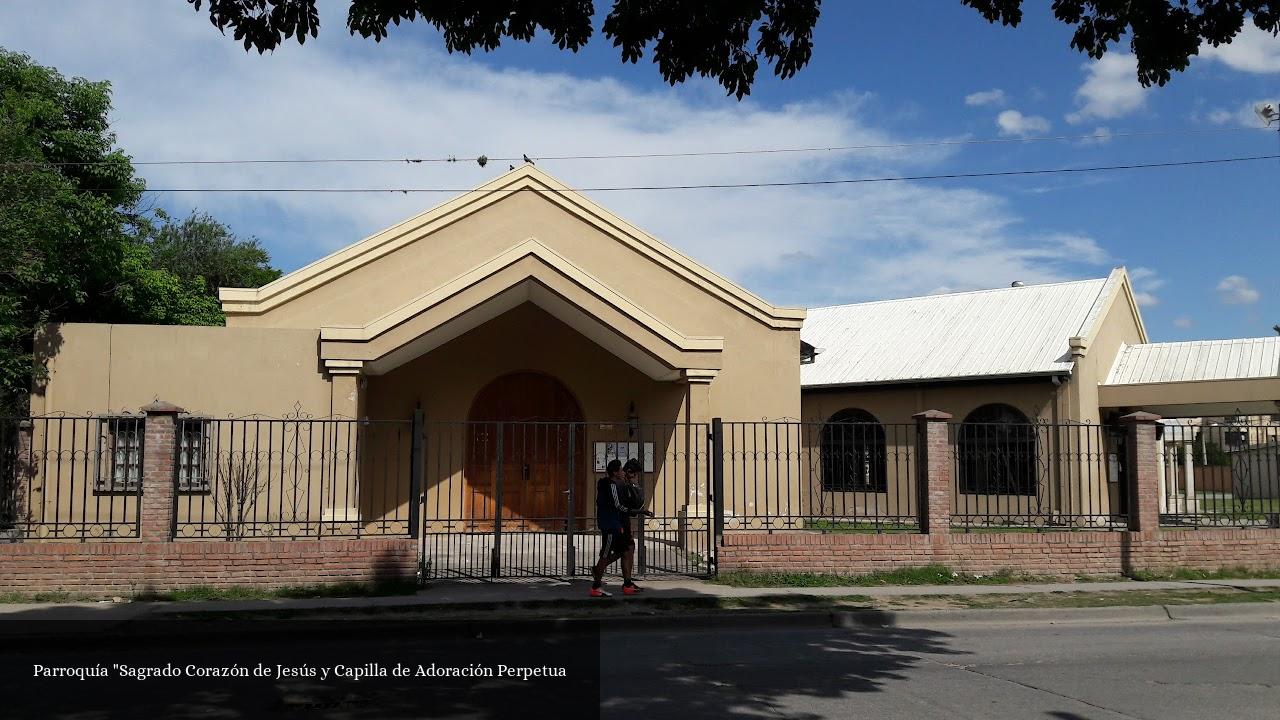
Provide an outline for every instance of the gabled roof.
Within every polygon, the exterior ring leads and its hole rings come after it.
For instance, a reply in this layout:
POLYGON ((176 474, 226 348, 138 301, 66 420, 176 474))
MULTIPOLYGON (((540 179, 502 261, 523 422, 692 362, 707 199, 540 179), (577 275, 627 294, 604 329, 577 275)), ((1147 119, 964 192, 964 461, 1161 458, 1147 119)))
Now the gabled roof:
POLYGON ((227 316, 261 314, 430 234, 434 231, 490 206, 517 192, 535 192, 579 219, 715 296, 770 327, 798 329, 806 315, 804 309, 777 307, 623 220, 531 164, 524 164, 473 190, 344 248, 257 289, 221 288, 219 296, 227 316))
POLYGON ((955 293, 811 309, 801 332, 802 340, 820 349, 814 363, 801 365, 802 387, 811 388, 903 382, 942 381, 981 378, 1067 374, 1072 370, 1071 340, 1078 337, 1085 346, 1113 301, 1127 285, 1125 271, 1119 267, 1106 278, 955 293))
POLYGON ((1224 380, 1280 377, 1280 336, 1272 337, 1137 344, 1122 346, 1104 384, 1113 385, 1224 380))

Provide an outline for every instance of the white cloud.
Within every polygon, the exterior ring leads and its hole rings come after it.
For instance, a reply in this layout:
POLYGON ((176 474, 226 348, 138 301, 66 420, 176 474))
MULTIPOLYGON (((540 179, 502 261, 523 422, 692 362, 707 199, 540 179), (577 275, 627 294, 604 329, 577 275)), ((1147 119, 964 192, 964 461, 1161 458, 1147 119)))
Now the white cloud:
POLYGON ((1280 73, 1280 39, 1256 27, 1250 22, 1246 22, 1245 27, 1230 43, 1214 47, 1207 44, 1202 46, 1199 51, 1200 56, 1208 60, 1220 62, 1234 70, 1257 74, 1280 73))
POLYGON ((1079 124, 1091 119, 1109 119, 1121 117, 1132 113, 1144 106, 1148 89, 1141 86, 1136 77, 1136 58, 1130 54, 1109 53, 1101 59, 1084 65, 1087 76, 1084 82, 1076 91, 1076 100, 1079 110, 1066 116, 1068 123, 1079 124))
POLYGON ((1025 115, 1016 110, 1007 110, 1000 113, 997 117, 996 122, 1000 130, 1000 135, 1004 136, 1027 137, 1048 132, 1052 125, 1046 118, 1032 115, 1025 115))
POLYGON ((1095 129, 1091 135, 1080 140, 1080 144, 1085 145, 1100 145, 1108 143, 1112 140, 1113 134, 1109 127, 1100 126, 1095 129))
POLYGON ((1183 329, 1192 327, 1194 321, 1189 317, 1185 316, 1181 316, 1173 319, 1173 325, 1178 328, 1183 329))
POLYGON ((1164 279, 1160 278, 1158 272, 1152 269, 1144 267, 1135 267, 1128 273, 1134 289, 1134 296, 1139 305, 1146 307, 1154 306, 1159 304, 1159 299, 1155 294, 1165 283, 1164 279))
POLYGON ((997 88, 989 90, 977 92, 970 94, 965 97, 965 104, 969 106, 1003 105, 1006 101, 1006 96, 1002 89, 997 88))
MULTIPOLYGON (((65 2, 54 12, 35 0, 17 0, 0 9, 0 45, 25 51, 68 74, 112 80, 114 96, 113 124, 121 145, 138 160, 184 158, 437 157, 455 153, 459 158, 719 150, 757 147, 886 144, 905 140, 864 120, 858 95, 833 96, 777 107, 727 100, 712 82, 695 81, 680 89, 640 90, 615 80, 495 67, 496 60, 444 55, 406 28, 379 44, 348 37, 339 24, 329 24, 318 39, 261 56, 220 35, 185 4, 65 2)), ((616 213, 776 302, 831 302, 924 292, 935 287, 1004 286, 1013 278, 1035 283, 1092 274, 1107 255, 1088 237, 1029 229, 1003 196, 958 185, 884 184, 759 189, 587 193, 616 213)), ((450 194, 267 194, 201 193, 161 196, 164 205, 180 213, 196 205, 229 222, 237 232, 259 235, 283 267, 289 270, 449 198, 450 194)), ((898 174, 911 168, 935 167, 954 150, 934 147, 849 153, 603 161, 539 161, 539 165, 574 187, 777 181, 898 174)), ((151 187, 473 187, 506 170, 506 162, 450 164, 272 165, 142 167, 151 187)), ((322 17, 342 17, 340 4, 330 0, 321 7, 322 17)))
POLYGON ((1261 297, 1259 293, 1246 278, 1238 275, 1230 275, 1222 279, 1216 287, 1221 301, 1226 304, 1252 304, 1257 302, 1261 297))
MULTIPOLYGON (((1226 125, 1231 124, 1245 127, 1262 128, 1264 124, 1257 114, 1255 109, 1261 105, 1269 104, 1276 108, 1280 108, 1280 98, 1272 98, 1268 99, 1260 99, 1245 103, 1232 110, 1222 108, 1214 109, 1207 114, 1206 119, 1211 123, 1217 125, 1226 125)), ((1277 124, 1273 123, 1271 127, 1275 128, 1277 124)))

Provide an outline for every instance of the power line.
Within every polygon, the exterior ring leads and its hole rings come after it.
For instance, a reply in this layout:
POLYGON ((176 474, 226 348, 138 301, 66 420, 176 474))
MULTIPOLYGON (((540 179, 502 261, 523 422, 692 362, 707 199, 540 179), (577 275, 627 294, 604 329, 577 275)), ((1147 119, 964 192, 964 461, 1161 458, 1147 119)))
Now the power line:
MULTIPOLYGON (((669 152, 530 156, 535 161, 565 161, 651 159, 810 153, 978 145, 1017 144, 1070 141, 1103 140, 1126 138, 1253 132, 1267 128, 1216 128, 1144 131, 1027 137, 1023 138, 986 138, 875 144, 669 152)), ((477 162, 479 159, 449 155, 442 157, 359 158, 285 158, 198 160, 166 160, 132 161, 132 166, 171 166, 180 165, 203 166, 263 164, 440 164, 477 162)), ((65 167, 115 164, 111 161, 55 162, 51 163, 16 161, 0 163, 0 167, 27 167, 46 166, 65 167)), ((524 155, 513 157, 484 157, 486 163, 512 163, 525 161, 524 155)))
MULTIPOLYGON (((1280 159, 1280 154, 1137 164, 979 172, 795 181, 779 181, 662 185, 607 186, 572 188, 568 192, 648 191, 669 190, 756 188, 864 184, 874 183, 1042 175, 1219 165, 1280 159)), ((442 193, 458 194, 478 192, 491 193, 508 193, 526 190, 554 195, 563 191, 547 188, 502 189, 480 190, 472 188, 150 188, 147 192, 192 193, 442 193)))

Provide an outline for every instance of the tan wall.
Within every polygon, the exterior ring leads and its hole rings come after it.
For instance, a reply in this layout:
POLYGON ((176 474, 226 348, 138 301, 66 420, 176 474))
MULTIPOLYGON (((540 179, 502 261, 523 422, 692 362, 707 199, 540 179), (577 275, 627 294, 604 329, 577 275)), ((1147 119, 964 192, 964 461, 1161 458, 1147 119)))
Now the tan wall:
MULTIPOLYGON (((914 467, 913 440, 908 428, 897 428, 894 424, 913 423, 912 414, 935 408, 953 414, 955 423, 961 423, 970 412, 985 404, 1002 403, 1018 409, 1034 422, 1067 424, 1081 421, 1069 415, 1066 386, 1055 387, 1049 379, 1022 382, 954 385, 887 386, 837 391, 811 391, 803 394, 804 418, 816 426, 843 409, 858 408, 868 411, 886 426, 887 452, 890 459, 907 458, 906 466, 914 467)), ((1037 497, 1027 496, 953 493, 953 513, 957 515, 988 516, 1040 515, 1050 506, 1059 513, 1107 516, 1118 506, 1119 487, 1108 476, 1109 466, 1105 447, 1099 447, 1097 429, 1063 427, 1055 434, 1047 429, 1041 434, 1043 461, 1040 467, 1049 490, 1037 497)), ((808 507, 815 511, 827 507, 850 508, 869 514, 896 515, 915 508, 914 476, 910 469, 887 473, 888 493, 820 493, 820 470, 812 467, 808 507)), ((820 432, 809 432, 810 450, 820 441, 820 432)))
POLYGON ((319 327, 326 325, 362 325, 444 284, 533 236, 685 336, 724 337, 723 367, 711 390, 712 413, 728 417, 774 418, 795 417, 799 411, 799 330, 774 330, 717 297, 698 284, 663 267, 534 193, 519 192, 403 247, 258 316, 231 316, 227 322, 233 326, 319 327))
POLYGON ((1077 361, 1069 384, 1070 413, 1073 418, 1083 422, 1097 423, 1102 419, 1099 398, 1099 385, 1106 381, 1122 344, 1135 344, 1145 341, 1124 287, 1120 287, 1117 292, 1110 307, 1104 315, 1095 336, 1091 341, 1084 356, 1077 361))
MULTIPOLYGON (((583 510, 592 515, 595 476, 591 453, 595 441, 654 441, 656 470, 647 476, 654 511, 674 515, 685 502, 686 481, 676 473, 689 442, 684 427, 675 424, 688 422, 686 402, 689 385, 653 381, 536 306, 526 303, 384 376, 370 377, 365 390, 370 417, 408 417, 419 403, 428 421, 426 485, 429 515, 442 519, 461 520, 469 515, 469 490, 464 479, 468 438, 467 422, 474 397, 491 381, 515 371, 536 371, 557 378, 574 396, 587 423, 584 437, 577 437, 579 465, 574 469, 578 492, 585 492, 583 510), (632 402, 642 427, 637 437, 628 437, 626 419, 632 402)), ((566 426, 551 426, 533 441, 568 455, 566 426)), ((705 448, 705 439, 692 441, 705 448)))
POLYGON ((219 417, 261 414, 277 417, 300 411, 320 418, 330 414, 330 384, 317 365, 317 330, 89 324, 72 323, 52 327, 42 339, 42 348, 53 352, 48 361, 49 383, 32 394, 32 414, 69 413, 137 412, 140 407, 158 398, 176 404, 191 413, 219 417))
POLYGON ((802 400, 805 421, 824 422, 841 409, 860 408, 869 412, 884 424, 913 423, 912 414, 932 409, 941 410, 952 414, 957 422, 982 405, 1000 403, 1015 407, 1033 420, 1051 421, 1056 387, 1047 379, 1014 383, 911 385, 884 386, 833 391, 805 391, 802 400))

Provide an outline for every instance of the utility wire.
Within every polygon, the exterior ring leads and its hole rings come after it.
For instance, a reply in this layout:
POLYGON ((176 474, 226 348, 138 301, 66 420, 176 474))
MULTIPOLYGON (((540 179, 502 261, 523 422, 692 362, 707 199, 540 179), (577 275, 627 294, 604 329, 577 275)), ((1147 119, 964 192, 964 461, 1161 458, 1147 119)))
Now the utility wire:
POLYGON ((1280 154, 1137 164, 979 172, 795 181, 776 181, 725 183, 580 187, 565 191, 549 188, 535 188, 478 190, 474 188, 148 188, 147 192, 192 193, 443 193, 458 194, 480 192, 488 194, 527 191, 550 194, 565 192, 593 192, 752 188, 840 185, 892 182, 1024 176, 1219 165, 1280 159, 1280 154))
MULTIPOLYGON (((1216 128, 1105 133, 1014 138, 988 138, 854 145, 743 149, 736 150, 570 155, 551 155, 529 156, 533 161, 566 161, 628 159, 650 159, 810 153, 975 145, 1016 144, 1040 142, 1103 140, 1123 138, 1251 132, 1266 128, 1216 128)), ((451 155, 443 157, 255 159, 132 161, 134 166, 285 164, 379 164, 466 163, 477 162, 480 158, 466 158, 451 155)), ((115 161, 95 161, 40 163, 18 161, 0 163, 0 167, 49 166, 86 166, 111 164, 115 161)), ((485 162, 505 163, 525 162, 524 155, 515 157, 484 157, 485 162)))

